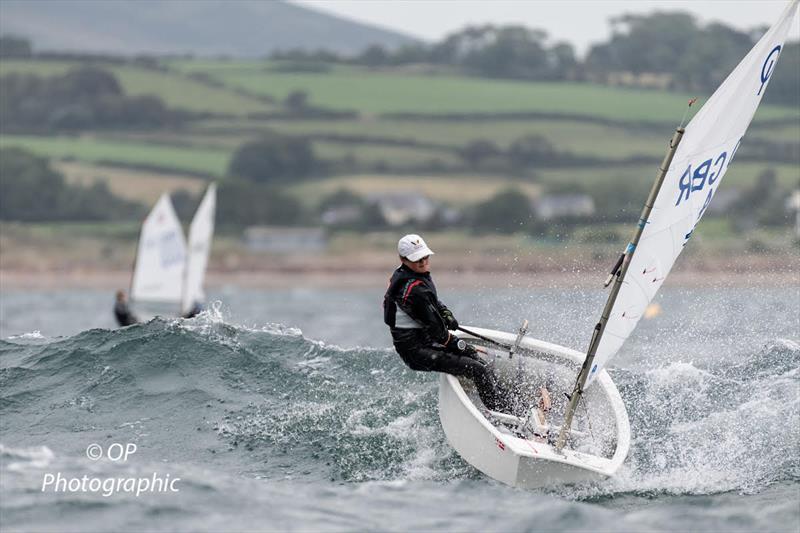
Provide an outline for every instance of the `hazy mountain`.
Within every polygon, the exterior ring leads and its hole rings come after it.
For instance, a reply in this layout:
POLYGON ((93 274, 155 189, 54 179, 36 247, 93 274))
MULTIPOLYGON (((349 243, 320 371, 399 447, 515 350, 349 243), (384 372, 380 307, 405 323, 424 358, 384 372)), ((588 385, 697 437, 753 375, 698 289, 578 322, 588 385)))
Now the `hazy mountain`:
POLYGON ((120 54, 156 53, 193 53, 197 55, 226 55, 247 57, 262 56, 277 49, 303 48, 312 50, 320 48, 346 53, 358 52, 373 43, 392 48, 416 40, 396 32, 358 23, 278 0, 0 0, 0 33, 18 35, 30 39, 37 51, 73 51, 120 54))

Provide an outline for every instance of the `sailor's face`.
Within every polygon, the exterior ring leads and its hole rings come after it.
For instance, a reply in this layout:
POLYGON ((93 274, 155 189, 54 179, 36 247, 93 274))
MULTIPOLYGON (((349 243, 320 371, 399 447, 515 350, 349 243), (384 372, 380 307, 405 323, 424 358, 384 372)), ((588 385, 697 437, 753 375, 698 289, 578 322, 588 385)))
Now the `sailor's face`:
POLYGON ((411 261, 406 258, 402 258, 403 263, 409 268, 416 273, 422 274, 430 272, 430 256, 426 256, 416 261, 411 261))

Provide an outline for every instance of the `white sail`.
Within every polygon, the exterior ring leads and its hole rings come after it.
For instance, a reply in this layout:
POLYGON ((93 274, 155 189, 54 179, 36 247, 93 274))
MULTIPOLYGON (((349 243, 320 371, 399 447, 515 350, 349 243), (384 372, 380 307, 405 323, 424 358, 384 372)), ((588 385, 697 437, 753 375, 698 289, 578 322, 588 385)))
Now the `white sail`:
POLYGON ((667 275, 719 187, 764 94, 798 6, 798 0, 794 0, 786 9, 781 17, 744 58, 685 128, 685 133, 667 173, 637 247, 632 252, 629 267, 599 343, 587 383, 591 382, 617 352, 633 330, 667 275))
POLYGON ((188 243, 189 247, 186 265, 181 308, 182 315, 188 313, 195 304, 204 302, 205 297, 203 284, 213 236, 214 228, 216 197, 216 185, 212 183, 208 188, 195 214, 190 226, 188 243))
POLYGON ((146 218, 141 230, 130 294, 132 300, 142 302, 161 302, 178 304, 181 300, 186 252, 186 245, 181 226, 168 195, 164 193, 146 218))

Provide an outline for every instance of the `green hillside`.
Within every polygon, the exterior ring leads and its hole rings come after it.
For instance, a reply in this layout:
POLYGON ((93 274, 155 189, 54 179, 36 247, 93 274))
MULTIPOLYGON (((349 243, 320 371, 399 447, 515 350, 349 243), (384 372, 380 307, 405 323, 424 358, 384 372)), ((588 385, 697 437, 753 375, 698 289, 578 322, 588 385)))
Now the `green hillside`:
MULTIPOLYGON (((593 168, 575 169, 548 169, 542 170, 537 173, 540 182, 545 185, 572 183, 590 187, 600 185, 612 189, 616 187, 621 191, 630 187, 634 187, 638 184, 645 184, 645 193, 656 177, 660 161, 654 160, 653 165, 640 165, 597 169, 593 168)), ((777 181, 780 185, 787 187, 796 187, 800 178, 800 169, 794 164, 769 164, 741 161, 735 161, 725 175, 724 182, 726 187, 749 187, 755 184, 757 176, 767 168, 775 169, 777 181)))
POLYGON ((515 140, 528 135, 542 135, 560 150, 588 156, 616 159, 644 154, 658 158, 663 155, 665 143, 674 130, 666 125, 662 128, 630 128, 587 121, 573 120, 469 120, 449 121, 430 119, 409 120, 366 118, 351 120, 323 121, 315 120, 237 120, 211 120, 198 123, 193 129, 196 133, 213 137, 225 137, 241 135, 243 131, 255 136, 260 131, 273 130, 294 135, 339 136, 343 138, 356 138, 363 137, 430 144, 458 149, 477 139, 485 139, 506 150, 515 140))
MULTIPOLYGON (((112 72, 118 79, 127 95, 138 96, 149 94, 157 96, 170 108, 199 112, 210 112, 241 115, 249 113, 270 111, 275 107, 250 96, 238 94, 230 89, 212 87, 173 72, 166 72, 130 66, 116 65, 108 63, 92 63, 92 65, 112 72)), ((60 75, 70 70, 88 64, 75 61, 29 61, 4 59, 0 64, 0 77, 13 73, 38 75, 44 77, 60 75)))
POLYGON ((72 159, 100 163, 109 163, 165 169, 183 172, 191 172, 203 175, 222 176, 227 168, 230 153, 208 147, 187 147, 159 145, 141 142, 107 140, 93 136, 71 137, 53 137, 9 136, 0 136, 0 148, 21 147, 34 153, 56 159, 72 159))
MULTIPOLYGON (((413 76, 339 65, 326 74, 291 74, 274 71, 275 64, 261 61, 168 61, 169 71, 103 62, 101 66, 113 72, 129 95, 156 94, 173 108, 226 116, 189 121, 166 129, 63 133, 57 136, 0 135, 0 147, 19 146, 61 162, 61 167, 78 164, 73 181, 85 182, 93 164, 103 168, 96 175, 109 175, 108 167, 137 168, 143 173, 125 173, 107 180, 116 192, 130 185, 132 192, 124 197, 150 203, 163 184, 184 185, 187 176, 224 177, 235 150, 245 143, 275 132, 307 138, 321 166, 312 180, 288 189, 309 208, 341 187, 363 194, 404 190, 423 191, 430 196, 461 207, 482 200, 511 185, 519 186, 530 196, 553 190, 583 189, 592 194, 614 194, 615 188, 633 198, 652 181, 671 134, 685 110, 687 95, 655 91, 633 91, 588 84, 514 82, 451 76, 413 76), (508 152, 519 140, 534 134, 559 154, 556 159, 517 168, 509 164, 508 152), (279 101, 295 89, 307 90, 312 105, 326 109, 357 110, 352 117, 292 114, 279 101), (487 164, 474 163, 462 154, 478 138, 493 143, 498 155, 487 164), (549 114, 549 118, 513 117, 514 112, 549 114), (445 118, 442 113, 476 114, 472 117, 445 118), (397 112, 425 115, 415 118, 386 115, 397 112), (188 77, 193 74, 212 80, 216 85, 188 77), (267 104, 256 95, 271 97, 279 103, 267 104)), ((765 106, 747 136, 751 146, 756 140, 783 149, 800 143, 800 110, 765 106)), ((800 168, 783 151, 781 156, 738 160, 726 178, 727 187, 749 188, 767 168, 774 169, 781 187, 795 187, 800 177, 800 168)), ((14 72, 53 76, 80 65, 77 61, 14 61, 0 62, 0 77, 14 72)))
MULTIPOLYGON (((428 114, 533 112, 592 117, 620 121, 679 122, 689 98, 698 96, 700 105, 710 95, 696 95, 616 88, 582 83, 509 81, 454 76, 412 75, 401 71, 391 72, 356 69, 346 72, 316 73, 284 73, 267 70, 258 62, 239 62, 236 69, 230 63, 205 61, 196 65, 191 62, 170 63, 183 72, 203 73, 231 87, 243 89, 250 93, 267 95, 282 101, 291 91, 302 90, 309 93, 311 105, 338 110, 354 110, 364 113, 424 113, 428 114)), ((774 119, 800 116, 800 110, 765 105, 759 112, 759 119, 774 119)))

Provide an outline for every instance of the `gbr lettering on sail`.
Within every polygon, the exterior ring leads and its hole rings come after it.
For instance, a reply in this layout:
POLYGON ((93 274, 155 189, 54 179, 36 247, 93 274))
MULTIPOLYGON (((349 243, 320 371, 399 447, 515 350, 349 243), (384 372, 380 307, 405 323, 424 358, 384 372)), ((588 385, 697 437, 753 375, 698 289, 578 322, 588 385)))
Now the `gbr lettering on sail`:
MULTIPOLYGON (((716 184, 723 175, 732 161, 741 143, 741 136, 730 146, 723 148, 715 155, 699 162, 689 163, 678 181, 678 189, 674 206, 679 206, 682 202, 688 201, 694 193, 703 193, 705 197, 702 207, 698 212, 696 220, 700 219, 713 198, 716 184)), ((761 95, 774 70, 775 63, 783 46, 777 45, 769 52, 762 65, 760 72, 760 82, 757 95, 761 95)), ((691 232, 685 236, 688 240, 691 232)))
POLYGON ((686 168, 678 182, 678 195, 675 206, 680 205, 682 201, 689 199, 692 193, 702 191, 708 186, 708 191, 706 199, 700 213, 701 216, 713 196, 713 187, 718 178, 722 176, 733 157, 741 142, 740 138, 730 152, 730 157, 728 151, 724 150, 714 157, 707 159, 693 168, 691 162, 686 168))

